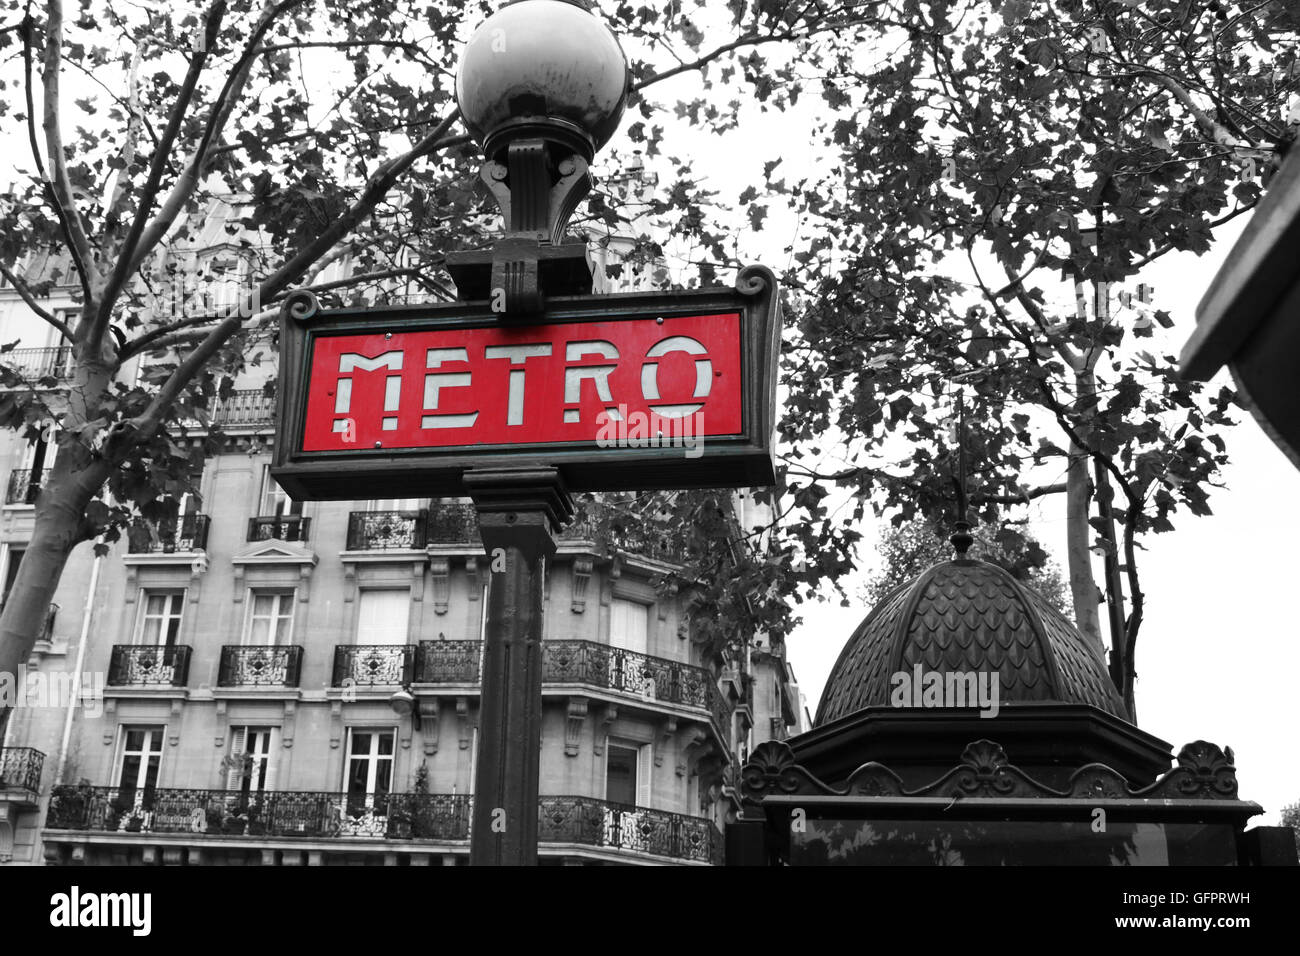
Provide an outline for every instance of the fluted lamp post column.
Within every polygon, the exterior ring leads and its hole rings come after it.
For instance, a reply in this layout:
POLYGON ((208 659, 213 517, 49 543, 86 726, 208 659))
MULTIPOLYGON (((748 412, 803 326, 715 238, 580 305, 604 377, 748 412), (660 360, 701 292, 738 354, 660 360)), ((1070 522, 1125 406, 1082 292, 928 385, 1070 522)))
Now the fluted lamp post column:
MULTIPOLYGON (((593 283, 584 241, 564 241, 566 223, 591 186, 589 163, 618 127, 629 86, 627 62, 615 37, 584 3, 576 0, 523 0, 508 4, 482 24, 467 43, 457 75, 456 94, 465 124, 484 151, 480 176, 501 208, 506 234, 490 249, 448 254, 447 263, 462 300, 488 301, 499 322, 524 324, 545 319, 546 296, 590 295, 593 283)), ((471 865, 536 865, 542 706, 542 587, 546 561, 556 552, 555 533, 573 515, 573 504, 556 468, 469 470, 463 484, 475 503, 490 570, 470 856, 471 865)))

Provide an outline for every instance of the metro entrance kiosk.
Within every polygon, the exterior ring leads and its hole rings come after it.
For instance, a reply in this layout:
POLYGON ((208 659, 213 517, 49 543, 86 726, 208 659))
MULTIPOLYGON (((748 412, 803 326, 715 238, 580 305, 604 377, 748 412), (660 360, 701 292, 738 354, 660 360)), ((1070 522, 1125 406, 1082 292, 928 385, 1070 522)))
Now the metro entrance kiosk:
POLYGON ((476 506, 484 548, 494 559, 490 579, 470 860, 472 865, 536 865, 541 708, 542 575, 560 527, 574 515, 570 491, 767 486, 774 483, 772 447, 780 318, 776 279, 760 265, 741 269, 735 287, 594 296, 585 243, 562 239, 567 221, 592 184, 587 165, 617 128, 630 86, 626 59, 606 26, 575 0, 521 0, 491 16, 468 42, 456 81, 462 118, 486 155, 479 175, 498 202, 508 227, 493 249, 447 254, 461 301, 434 305, 323 310, 306 289, 290 294, 282 311, 273 476, 294 499, 352 499, 363 486, 392 497, 469 496, 476 506), (689 453, 672 436, 692 435, 689 453))

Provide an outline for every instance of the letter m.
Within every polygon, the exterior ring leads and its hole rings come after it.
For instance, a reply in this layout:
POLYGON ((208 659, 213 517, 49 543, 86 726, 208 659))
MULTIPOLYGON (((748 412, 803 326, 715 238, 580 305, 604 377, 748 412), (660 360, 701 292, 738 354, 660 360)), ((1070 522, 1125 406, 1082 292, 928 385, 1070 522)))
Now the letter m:
MULTIPOLYGON (((403 366, 403 351, 389 351, 372 358, 355 353, 343 353, 339 359, 339 378, 337 382, 335 396, 335 420, 332 427, 335 432, 347 431, 350 412, 354 379, 341 377, 356 371, 375 371, 381 369, 400 372, 403 366)), ((401 375, 387 375, 385 381, 383 411, 393 415, 384 415, 381 420, 381 428, 385 431, 396 431, 398 420, 396 413, 400 405, 401 375)))

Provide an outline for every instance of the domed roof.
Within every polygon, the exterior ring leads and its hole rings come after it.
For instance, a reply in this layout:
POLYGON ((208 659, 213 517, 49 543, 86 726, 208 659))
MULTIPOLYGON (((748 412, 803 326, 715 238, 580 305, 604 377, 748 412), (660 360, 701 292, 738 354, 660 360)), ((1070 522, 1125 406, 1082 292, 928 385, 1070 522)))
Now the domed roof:
POLYGON ((890 594, 866 617, 847 642, 827 682, 815 722, 819 726, 869 706, 890 706, 891 676, 900 671, 912 674, 917 664, 926 673, 998 671, 1000 675, 999 703, 1056 701, 1091 705, 1127 721, 1127 712, 1109 676, 1100 650, 1040 595, 1019 583, 1006 570, 983 561, 958 559, 936 565, 890 594))

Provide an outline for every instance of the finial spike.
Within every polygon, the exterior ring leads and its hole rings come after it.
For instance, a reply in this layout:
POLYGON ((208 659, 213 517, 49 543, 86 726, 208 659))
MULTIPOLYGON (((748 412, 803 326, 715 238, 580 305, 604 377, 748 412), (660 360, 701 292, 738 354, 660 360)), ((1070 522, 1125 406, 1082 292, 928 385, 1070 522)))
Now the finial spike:
POLYGON ((966 482, 966 434, 964 404, 963 398, 958 396, 958 428, 957 432, 958 450, 957 503, 957 515, 954 524, 954 532, 949 539, 953 546, 958 560, 964 560, 974 540, 970 533, 970 526, 966 482))

